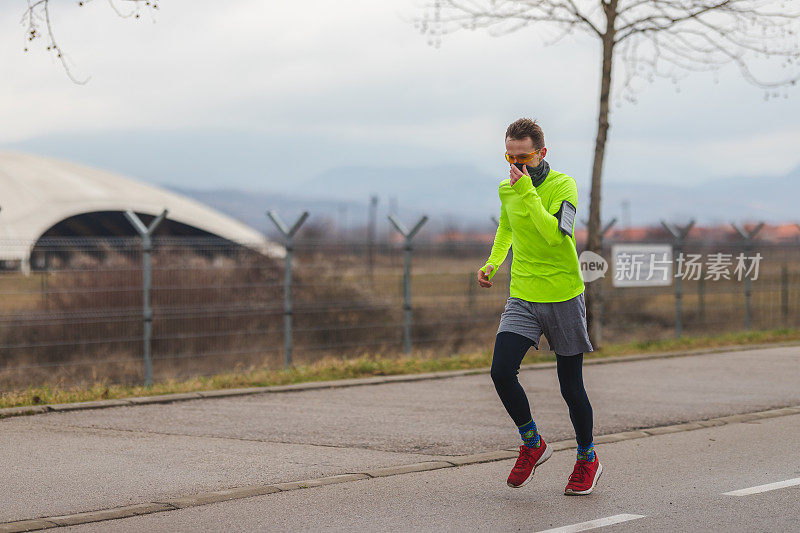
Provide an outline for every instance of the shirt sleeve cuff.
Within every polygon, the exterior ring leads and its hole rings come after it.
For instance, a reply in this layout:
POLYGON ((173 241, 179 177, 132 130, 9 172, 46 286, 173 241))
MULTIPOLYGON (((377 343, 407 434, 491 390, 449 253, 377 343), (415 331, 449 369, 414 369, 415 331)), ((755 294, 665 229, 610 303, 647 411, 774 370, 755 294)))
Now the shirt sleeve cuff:
POLYGON ((497 272, 498 268, 496 267, 498 266, 493 263, 489 262, 487 262, 481 269, 484 273, 485 274, 489 265, 493 267, 491 272, 488 277, 489 280, 491 280, 497 272))
POLYGON ((518 194, 522 195, 529 191, 533 189, 532 181, 531 177, 527 175, 524 175, 516 181, 512 187, 518 194))

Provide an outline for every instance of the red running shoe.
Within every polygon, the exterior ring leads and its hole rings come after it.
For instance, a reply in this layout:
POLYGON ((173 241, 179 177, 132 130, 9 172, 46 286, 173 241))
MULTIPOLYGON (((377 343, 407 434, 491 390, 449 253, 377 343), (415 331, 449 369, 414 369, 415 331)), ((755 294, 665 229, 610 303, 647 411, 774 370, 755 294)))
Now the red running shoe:
POLYGON ((520 451, 519 456, 508 478, 507 483, 509 487, 515 488, 519 488, 525 485, 532 477, 536 467, 548 459, 552 454, 552 449, 546 445, 545 441, 540 437, 540 446, 537 448, 520 445, 520 451))
POLYGON ((602 472, 602 466, 599 461, 595 451, 595 460, 591 462, 584 460, 577 460, 573 472, 570 476, 564 493, 567 495, 584 495, 592 492, 602 472))

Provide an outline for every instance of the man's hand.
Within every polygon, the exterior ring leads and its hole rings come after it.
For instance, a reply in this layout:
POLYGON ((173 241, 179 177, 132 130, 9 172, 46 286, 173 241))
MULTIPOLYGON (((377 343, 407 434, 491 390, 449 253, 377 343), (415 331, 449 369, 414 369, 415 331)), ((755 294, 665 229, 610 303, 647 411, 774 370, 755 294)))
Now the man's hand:
POLYGON ((518 179, 524 175, 530 176, 527 165, 523 165, 524 170, 525 169, 524 173, 518 169, 516 165, 511 164, 510 169, 510 185, 513 186, 518 179))
POLYGON ((490 288, 493 284, 493 282, 489 280, 488 276, 493 271, 493 265, 487 265, 485 274, 479 267, 477 272, 478 282, 480 286, 486 288, 490 288))

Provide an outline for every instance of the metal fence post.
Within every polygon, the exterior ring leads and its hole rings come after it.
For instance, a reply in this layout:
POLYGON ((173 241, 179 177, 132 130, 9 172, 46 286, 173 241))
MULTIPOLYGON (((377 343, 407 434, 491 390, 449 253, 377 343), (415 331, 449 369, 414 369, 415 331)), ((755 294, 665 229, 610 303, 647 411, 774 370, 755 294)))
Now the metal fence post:
POLYGON ((702 275, 698 279, 697 289, 698 293, 698 324, 701 325, 705 324, 705 281, 702 275))
POLYGON ((374 277, 374 260, 377 214, 378 196, 373 195, 370 199, 370 205, 368 217, 367 238, 367 243, 368 263, 370 284, 374 287, 375 280, 374 277))
MULTIPOLYGON (((683 226, 675 225, 671 226, 662 219, 661 223, 674 238, 673 250, 679 258, 682 253, 686 236, 695 224, 695 220, 691 219, 687 225, 683 226)), ((682 276, 676 276, 675 285, 675 325, 676 337, 680 338, 682 335, 682 276)))
POLYGON ((411 253, 412 249, 411 242, 413 238, 427 220, 428 216, 423 216, 410 232, 406 227, 393 213, 387 216, 397 230, 403 235, 405 241, 404 246, 405 253, 403 287, 404 299, 403 306, 405 317, 404 339, 405 343, 405 353, 409 354, 411 350, 411 337, 410 333, 411 325, 411 301, 410 278, 410 269, 411 253))
POLYGON ((145 387, 151 387, 153 383, 152 371, 151 348, 152 324, 153 316, 150 299, 150 295, 152 282, 151 277, 151 259, 152 243, 151 236, 158 226, 167 216, 168 210, 164 209, 162 213, 152 221, 147 227, 132 210, 127 210, 124 215, 139 234, 142 240, 143 262, 143 304, 142 308, 143 316, 143 354, 145 369, 145 387))
POLYGON ((470 272, 467 277, 468 277, 468 285, 467 289, 468 293, 468 307, 473 308, 475 304, 476 296, 476 282, 474 273, 470 272))
MULTIPOLYGON (((598 343, 602 344, 602 322, 604 311, 604 298, 603 281, 606 279, 603 277, 598 280, 598 293, 599 303, 598 307, 599 311, 599 315, 597 319, 598 326, 596 330, 597 338, 598 343)), ((602 243, 604 243, 606 235, 617 221, 616 217, 615 217, 605 225, 600 234, 601 240, 601 250, 602 248, 602 243)), ((586 225, 588 228, 588 223, 586 225)))
MULTIPOLYGON (((752 240, 755 236, 762 228, 765 224, 761 222, 752 231, 747 232, 734 223, 731 224, 744 240, 744 248, 748 258, 750 257, 750 252, 752 249, 752 240)), ((745 293, 746 327, 747 331, 751 329, 752 322, 751 305, 751 281, 749 276, 745 276, 745 293)), ((752 265, 752 259, 750 264, 752 265)))
POLYGON ((291 364, 292 340, 292 310, 291 293, 292 271, 292 238, 305 220, 310 214, 305 210, 291 229, 286 226, 274 210, 271 210, 266 213, 284 236, 286 253, 285 260, 284 301, 284 350, 285 358, 284 363, 286 368, 289 368, 291 364))
POLYGON ((781 270, 781 308, 782 322, 784 327, 788 327, 789 323, 788 319, 789 315, 789 295, 788 268, 785 262, 781 270))

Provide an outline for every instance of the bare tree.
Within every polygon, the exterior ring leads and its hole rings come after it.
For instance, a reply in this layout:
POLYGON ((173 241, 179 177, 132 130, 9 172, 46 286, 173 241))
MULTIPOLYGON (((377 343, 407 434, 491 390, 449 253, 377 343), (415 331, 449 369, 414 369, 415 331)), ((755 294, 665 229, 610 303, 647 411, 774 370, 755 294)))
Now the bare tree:
MULTIPOLYGON (((70 69, 66 55, 56 40, 51 12, 51 6, 55 0, 27 0, 27 5, 21 23, 27 27, 28 42, 44 37, 47 43, 46 49, 55 55, 61 63, 68 77, 75 83, 82 84, 88 82, 89 78, 81 80, 75 77, 70 69)), ((158 10, 158 0, 116 0, 117 2, 127 4, 127 10, 119 8, 115 0, 107 0, 112 9, 122 18, 140 18, 143 9, 158 10)), ((78 7, 83 7, 93 0, 73 0, 78 7)), ((27 45, 23 51, 28 52, 27 45)))
MULTIPOLYGON (((799 12, 794 2, 770 0, 497 0, 435 0, 424 7, 424 15, 414 20, 417 27, 433 46, 440 47, 442 35, 461 29, 485 28, 491 36, 501 36, 538 23, 547 23, 556 30, 556 38, 546 45, 552 44, 577 29, 596 37, 601 43, 602 54, 599 108, 591 184, 587 249, 601 254, 601 179, 609 122, 609 100, 614 60, 620 56, 625 64, 625 79, 619 95, 635 104, 633 81, 638 78, 652 82, 655 76, 670 78, 675 84, 690 71, 715 71, 727 63, 734 63, 747 81, 765 90, 765 99, 778 96, 779 87, 787 97, 786 88, 796 83, 800 72, 778 80, 762 80, 752 72, 747 63, 748 58, 780 59, 783 68, 796 66, 800 57, 797 37, 799 12)), ((600 346, 599 284, 587 284, 587 297, 591 339, 596 346, 600 346)))

